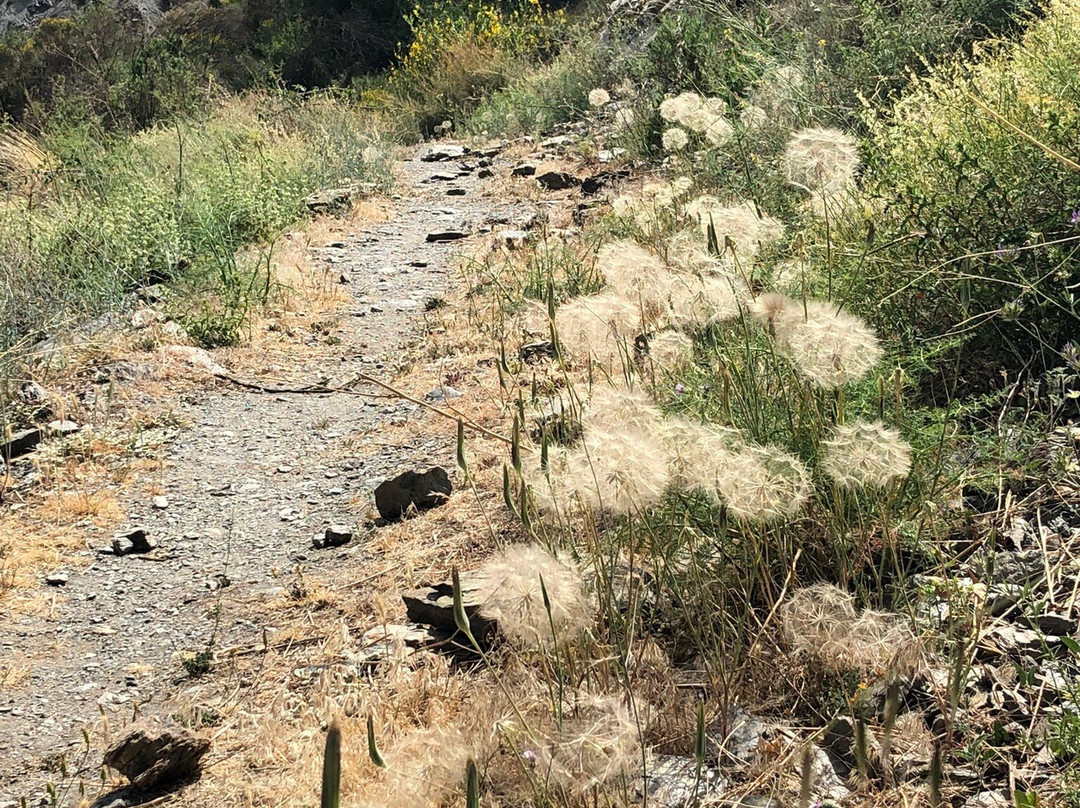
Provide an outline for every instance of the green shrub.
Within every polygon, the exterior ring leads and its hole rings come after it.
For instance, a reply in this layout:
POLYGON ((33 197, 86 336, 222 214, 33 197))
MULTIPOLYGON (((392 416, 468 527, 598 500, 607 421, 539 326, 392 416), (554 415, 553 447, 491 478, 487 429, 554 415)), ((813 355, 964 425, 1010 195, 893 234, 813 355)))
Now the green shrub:
POLYGON ((1075 161, 1075 133, 1080 123, 1080 3, 1073 0, 1052 3, 1045 18, 1034 23, 1020 44, 995 46, 980 62, 951 65, 914 84, 889 116, 872 122, 871 172, 865 209, 845 216, 836 224, 847 243, 845 275, 851 299, 865 302, 885 331, 900 335, 908 347, 949 340, 966 348, 959 369, 962 382, 977 389, 998 383, 1000 370, 1053 367, 1066 340, 1080 333, 1080 264, 1077 259, 1080 232, 1080 166, 1075 161), (871 248, 863 243, 869 234, 875 241, 871 248))

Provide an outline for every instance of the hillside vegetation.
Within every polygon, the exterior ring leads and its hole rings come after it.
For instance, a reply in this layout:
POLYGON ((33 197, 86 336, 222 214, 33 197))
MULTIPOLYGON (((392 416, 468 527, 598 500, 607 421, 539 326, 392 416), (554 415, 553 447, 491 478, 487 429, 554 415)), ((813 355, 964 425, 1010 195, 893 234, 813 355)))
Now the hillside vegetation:
MULTIPOLYGON (((490 602, 506 637, 493 651, 468 636, 481 669, 439 668, 438 709, 410 700, 413 670, 325 691, 353 748, 371 750, 347 796, 429 805, 642 805, 633 784, 655 753, 690 761, 692 793, 710 771, 741 795, 772 795, 787 805, 1080 805, 1076 561, 1080 532, 1080 0, 888 0, 672 3, 658 16, 645 4, 556 7, 538 1, 273 7, 245 1, 176 8, 152 34, 124 31, 101 5, 0 45, 0 346, 6 383, 21 381, 31 345, 65 325, 123 306, 137 287, 163 283, 187 338, 206 347, 235 344, 276 286, 269 260, 277 233, 306 214, 302 199, 317 188, 368 183, 389 190, 390 147, 448 133, 470 142, 569 133, 578 162, 630 170, 600 204, 582 204, 575 228, 537 232, 522 250, 485 251, 465 262, 448 337, 432 338, 431 354, 481 350, 491 371, 493 429, 509 439, 506 454, 482 464, 460 424, 458 462, 490 530, 490 602), (787 728, 737 761, 725 739, 741 709, 769 715, 787 728), (846 772, 841 789, 824 789, 819 746, 846 772), (525 358, 539 342, 549 356, 525 358)), ((298 707, 270 723, 281 738, 309 737, 314 711, 298 707)), ((314 752, 297 764, 292 800, 317 781, 314 752)), ((221 785, 239 805, 247 786, 221 785)))

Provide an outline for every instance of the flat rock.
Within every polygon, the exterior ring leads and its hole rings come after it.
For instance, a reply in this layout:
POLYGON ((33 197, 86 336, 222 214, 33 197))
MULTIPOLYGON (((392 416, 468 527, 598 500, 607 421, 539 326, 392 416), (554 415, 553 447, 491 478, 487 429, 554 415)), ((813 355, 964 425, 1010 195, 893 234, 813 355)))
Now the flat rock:
POLYGON ((537 182, 545 189, 551 191, 564 190, 576 187, 580 185, 582 181, 573 175, 566 172, 560 172, 550 171, 536 177, 537 182))
POLYGON ((210 747, 210 741, 187 729, 177 726, 166 726, 148 722, 136 726, 106 751, 103 760, 103 764, 118 771, 129 779, 134 787, 143 790, 161 787, 197 776, 201 769, 201 760, 210 747))
POLYGON ((470 152, 468 148, 462 145, 450 144, 441 144, 432 147, 419 158, 424 162, 440 162, 460 159, 470 152))
POLYGON ((726 790, 729 784, 721 776, 718 770, 704 764, 698 772, 697 762, 691 758, 669 755, 655 755, 647 767, 643 782, 638 788, 639 793, 644 789, 648 805, 663 808, 683 808, 697 804, 698 800, 715 792, 726 790))
POLYGON ((429 243, 439 243, 455 241, 468 237, 469 233, 459 230, 447 230, 428 233, 425 240, 429 243))
POLYGON ((537 170, 536 165, 527 163, 523 164, 520 164, 514 167, 511 172, 511 175, 515 177, 527 177, 535 175, 537 170))
MULTIPOLYGON (((451 582, 444 582, 403 593, 402 597, 409 620, 452 634, 458 633, 453 613, 453 587, 451 582)), ((483 579, 475 574, 463 574, 460 578, 462 601, 473 635, 482 646, 490 645, 497 633, 497 623, 483 614, 483 579)))
POLYGON ((383 482, 374 490, 376 506, 382 518, 388 521, 394 521, 403 517, 410 509, 425 510, 444 504, 452 493, 452 485, 445 469, 438 467, 434 467, 423 473, 407 471, 395 478, 383 482))
POLYGON ((112 541, 112 550, 114 555, 119 556, 134 554, 146 553, 155 549, 156 545, 147 538, 146 530, 140 528, 136 528, 128 532, 114 537, 112 541))
POLYGON ((510 249, 518 249, 525 245, 530 239, 530 234, 528 231, 519 229, 504 230, 497 234, 499 239, 504 245, 510 249))
POLYGON ((428 392, 424 395, 425 400, 436 403, 445 401, 449 399, 454 399, 462 397, 463 393, 454 388, 449 386, 441 385, 428 392))
POLYGON ((69 580, 68 574, 63 572, 55 572, 48 574, 45 578, 45 583, 51 586, 65 586, 69 580))
POLYGON ((307 208, 311 213, 336 215, 347 212, 350 207, 357 189, 350 187, 320 190, 309 195, 304 201, 307 208))
POLYGON ((323 549, 333 547, 342 546, 352 541, 353 537, 353 532, 348 525, 337 524, 327 527, 322 536, 317 536, 312 540, 313 546, 317 549, 323 549))
POLYGON ((33 428, 14 433, 10 439, 0 443, 0 459, 7 461, 24 456, 34 450, 43 438, 44 434, 41 429, 33 428))

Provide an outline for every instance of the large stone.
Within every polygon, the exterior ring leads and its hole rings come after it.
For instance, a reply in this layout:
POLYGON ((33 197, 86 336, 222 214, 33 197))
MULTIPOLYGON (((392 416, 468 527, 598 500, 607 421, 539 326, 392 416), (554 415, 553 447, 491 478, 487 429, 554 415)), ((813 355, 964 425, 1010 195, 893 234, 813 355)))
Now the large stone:
POLYGON ((459 240, 468 237, 469 233, 462 230, 447 230, 428 233, 425 240, 429 243, 442 243, 459 240))
POLYGON ((544 189, 552 191, 565 190, 579 186, 581 182, 577 177, 565 172, 560 172, 550 171, 540 175, 535 179, 544 189))
POLYGON ((408 471, 391 480, 384 481, 375 490, 376 507, 383 519, 390 521, 398 520, 408 513, 410 509, 421 510, 429 509, 444 504, 452 493, 452 485, 446 470, 440 467, 434 467, 423 473, 408 471))
POLYGON ((105 752, 103 763, 128 777, 134 787, 143 790, 158 788, 195 777, 200 773, 202 758, 211 746, 208 740, 185 728, 149 722, 134 726, 128 733, 105 752))
POLYGON ((13 459, 21 457, 33 451, 43 438, 43 433, 41 429, 34 428, 15 433, 8 439, 0 444, 0 461, 9 462, 13 459))
POLYGON ((140 528, 136 528, 123 534, 114 537, 112 541, 112 550, 114 555, 118 556, 145 553, 155 549, 156 545, 147 538, 146 530, 140 528))
POLYGON ((465 156, 469 152, 468 148, 462 145, 450 144, 439 144, 432 147, 420 157, 421 161, 426 162, 442 162, 460 159, 465 156))
POLYGON ((638 788, 639 793, 644 789, 648 805, 660 808, 684 808, 698 804, 701 799, 713 793, 726 790, 729 784, 721 776, 718 770, 705 764, 699 768, 695 759, 669 755, 656 755, 649 762, 642 783, 638 788))
MULTIPOLYGON (((401 595, 410 621, 454 634, 458 631, 453 611, 453 587, 451 582, 443 582, 434 585, 406 592, 401 595)), ((483 648, 491 644, 497 632, 497 623, 483 614, 483 580, 474 574, 463 574, 460 578, 462 601, 474 637, 483 648)), ((468 644, 463 640, 457 644, 468 644)))

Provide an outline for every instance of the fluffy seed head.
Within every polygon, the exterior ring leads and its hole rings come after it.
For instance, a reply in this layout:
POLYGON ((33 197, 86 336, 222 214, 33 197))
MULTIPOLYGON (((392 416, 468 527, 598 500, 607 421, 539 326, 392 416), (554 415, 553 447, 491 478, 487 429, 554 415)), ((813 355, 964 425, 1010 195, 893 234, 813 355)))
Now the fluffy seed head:
POLYGON ((482 566, 479 577, 484 616, 496 621, 505 636, 522 647, 540 649, 575 639, 593 624, 593 609, 584 591, 581 574, 569 559, 557 559, 541 547, 534 545, 516 545, 497 553, 482 566), (548 595, 551 607, 550 615, 544 604, 541 578, 548 595))
POLYGON ((635 112, 630 108, 626 107, 622 107, 617 110, 614 117, 616 125, 619 129, 625 130, 631 128, 636 120, 635 112))
POLYGON ((661 426, 661 436, 669 455, 669 467, 673 485, 681 489, 705 493, 718 503, 717 480, 737 461, 737 450, 743 444, 736 430, 721 427, 707 426, 676 416, 665 418, 661 426))
POLYGON ((693 343, 690 338, 678 331, 667 330, 649 337, 648 342, 648 356, 656 368, 664 370, 673 370, 689 362, 693 355, 693 343))
POLYGON ((387 751, 387 760, 394 763, 385 771, 395 793, 413 805, 441 805, 450 801, 450 797, 462 784, 468 758, 477 754, 476 744, 455 727, 442 726, 414 730, 387 751))
POLYGON ((664 149, 669 152, 680 151, 688 145, 689 141, 689 137, 687 133, 684 129, 677 127, 673 127, 665 130, 662 136, 662 144, 664 149))
POLYGON ((613 783, 633 771, 640 758, 640 743, 636 725, 630 712, 622 700, 616 697, 583 695, 572 708, 567 708, 561 730, 554 732, 539 751, 537 764, 540 771, 549 775, 559 786, 576 795, 585 795, 597 787, 613 783))
POLYGON ((562 346, 573 355, 583 359, 591 357, 604 364, 618 367, 629 346, 632 352, 632 344, 637 335, 648 330, 649 323, 644 323, 641 308, 635 303, 611 291, 605 291, 600 294, 572 299, 558 308, 556 315, 556 329, 562 346))
POLYGON ((670 309, 667 314, 667 322, 676 328, 695 329, 732 319, 739 314, 742 282, 735 279, 723 276, 700 276, 688 274, 678 274, 673 276, 669 289, 670 309))
POLYGON ((622 240, 605 245, 597 253, 596 266, 613 292, 640 306, 644 310, 646 321, 652 321, 661 317, 668 307, 668 291, 672 278, 660 258, 634 241, 622 240))
POLYGON ((588 101, 590 106, 594 108, 598 108, 607 104, 611 101, 611 97, 608 91, 602 88, 595 88, 588 93, 588 101))
POLYGON ((835 305, 816 300, 794 301, 779 294, 761 295, 755 305, 754 311, 772 330, 778 349, 792 360, 801 374, 814 384, 825 389, 833 389, 864 377, 880 360, 881 350, 877 337, 860 318, 838 309, 835 305))
POLYGON ((784 224, 769 216, 759 216, 753 205, 746 202, 727 206, 714 197, 702 196, 687 204, 686 211, 689 217, 697 222, 703 233, 707 234, 710 222, 715 229, 719 246, 723 249, 727 239, 733 240, 739 260, 750 261, 756 257, 761 247, 766 246, 780 239, 784 232, 784 224))
POLYGON ((836 426, 829 438, 823 442, 821 468, 839 487, 851 490, 862 488, 883 488, 894 480, 906 477, 911 467, 911 448, 900 436, 898 431, 887 427, 880 422, 855 421, 851 423, 836 426))
POLYGON ((839 130, 820 127, 812 127, 797 132, 790 138, 785 151, 783 162, 789 182, 806 189, 831 195, 852 188, 859 163, 857 143, 853 137, 839 130))
POLYGON ((674 97, 665 99, 660 105, 659 110, 661 118, 671 123, 681 123, 698 111, 702 105, 702 99, 698 94, 691 92, 685 92, 674 97))
POLYGON ((736 518, 757 523, 766 523, 792 517, 803 509, 813 490, 809 473, 798 457, 776 447, 747 445, 739 449, 736 456, 717 477, 716 488, 721 500, 736 518))
POLYGON ((912 631, 909 622, 899 615, 869 610, 857 612, 852 595, 831 584, 817 584, 797 591, 781 608, 780 612, 786 638, 793 648, 816 658, 828 669, 836 671, 856 670, 868 675, 885 676, 907 675, 921 667, 924 660, 923 645, 912 631))

